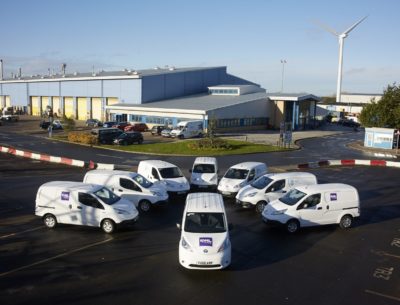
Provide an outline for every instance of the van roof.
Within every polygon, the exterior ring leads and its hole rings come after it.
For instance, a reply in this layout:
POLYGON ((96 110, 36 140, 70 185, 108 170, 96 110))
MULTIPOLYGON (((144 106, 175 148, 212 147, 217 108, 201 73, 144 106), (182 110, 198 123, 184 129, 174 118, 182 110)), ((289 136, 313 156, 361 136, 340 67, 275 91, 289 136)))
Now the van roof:
POLYGON ((40 187, 56 189, 69 190, 79 190, 83 191, 92 192, 97 190, 103 186, 98 185, 94 184, 90 184, 81 182, 67 181, 52 181, 44 184, 40 187))
POLYGON ((262 166, 266 167, 266 164, 261 162, 244 162, 231 166, 231 168, 245 169, 249 169, 258 166, 262 166))
POLYGON ((147 164, 148 164, 157 168, 164 168, 177 167, 177 166, 171 163, 165 161, 159 160, 142 160, 144 161, 140 161, 140 163, 147 164))
POLYGON ((194 164, 216 164, 217 162, 216 158, 212 157, 197 157, 194 162, 194 164))
POLYGON ((268 177, 274 180, 290 178, 309 177, 317 178, 316 177, 314 174, 306 172, 286 172, 282 173, 270 173, 263 176, 268 177))
POLYGON ((187 195, 186 201, 185 212, 215 212, 224 213, 225 211, 223 199, 221 195, 217 193, 191 193, 187 195))
POLYGON ((138 174, 135 172, 119 170, 112 170, 100 169, 97 169, 86 172, 86 176, 87 174, 96 175, 108 175, 106 176, 113 175, 125 175, 129 176, 133 178, 137 176, 138 174))
POLYGON ((311 193, 317 192, 332 191, 346 191, 344 190, 351 191, 357 191, 357 189, 350 185, 339 183, 328 183, 324 184, 320 184, 303 186, 301 186, 295 188, 302 192, 311 193))

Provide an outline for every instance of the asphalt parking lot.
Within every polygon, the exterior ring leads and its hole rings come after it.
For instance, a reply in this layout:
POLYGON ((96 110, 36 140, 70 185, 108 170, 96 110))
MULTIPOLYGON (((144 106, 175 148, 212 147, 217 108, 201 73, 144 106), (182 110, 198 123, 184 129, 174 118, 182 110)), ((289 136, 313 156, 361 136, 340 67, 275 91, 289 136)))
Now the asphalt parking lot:
POLYGON ((195 271, 185 270, 178 264, 178 250, 179 232, 175 224, 181 221, 184 199, 175 199, 166 207, 155 209, 148 214, 142 214, 138 222, 133 227, 120 230, 111 236, 103 233, 100 229, 60 225, 54 230, 47 230, 39 219, 34 216, 34 202, 37 189, 44 182, 55 180, 82 180, 86 170, 41 163, 5 155, 0 155, 0 295, 1 304, 107 304, 111 303, 138 304, 353 304, 397 304, 400 300, 400 215, 398 189, 398 170, 391 168, 351 167, 312 169, 321 182, 341 182, 354 185, 359 191, 361 200, 361 218, 352 229, 344 231, 335 226, 304 229, 295 235, 288 235, 283 229, 266 227, 253 211, 237 208, 232 201, 225 201, 229 221, 234 225, 231 235, 232 249, 232 265, 228 269, 220 271, 195 271))

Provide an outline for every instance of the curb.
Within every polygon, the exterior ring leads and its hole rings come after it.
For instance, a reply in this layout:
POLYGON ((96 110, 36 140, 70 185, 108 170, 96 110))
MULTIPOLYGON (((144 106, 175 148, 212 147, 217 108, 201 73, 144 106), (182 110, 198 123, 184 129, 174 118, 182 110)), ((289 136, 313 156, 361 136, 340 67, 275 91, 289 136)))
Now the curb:
POLYGON ((351 166, 360 165, 367 166, 390 167, 395 167, 400 168, 400 162, 396 162, 383 160, 367 160, 347 159, 344 159, 340 160, 326 160, 315 162, 310 162, 302 164, 298 164, 297 167, 298 169, 311 168, 315 168, 333 166, 351 166))
POLYGON ((92 161, 87 162, 80 160, 72 159, 63 157, 47 155, 47 154, 36 153, 31 151, 27 151, 16 149, 15 147, 7 146, 0 146, 0 152, 22 157, 41 161, 54 163, 61 164, 78 167, 89 169, 106 169, 113 170, 116 166, 113 164, 96 163, 92 161))

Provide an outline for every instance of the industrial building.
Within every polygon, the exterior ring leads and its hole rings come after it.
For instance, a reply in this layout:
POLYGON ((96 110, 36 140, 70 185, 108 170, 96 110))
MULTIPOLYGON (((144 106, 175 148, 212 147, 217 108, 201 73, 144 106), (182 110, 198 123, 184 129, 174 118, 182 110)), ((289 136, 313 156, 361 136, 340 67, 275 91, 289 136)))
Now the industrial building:
POLYGON ((211 118, 217 121, 217 128, 227 130, 257 128, 278 127, 282 121, 291 122, 294 129, 303 128, 311 124, 315 116, 316 104, 319 100, 316 96, 305 94, 296 95, 276 94, 269 94, 257 84, 228 73, 226 66, 221 67, 206 67, 184 68, 167 67, 142 70, 104 71, 88 73, 65 73, 65 68, 62 73, 43 75, 22 76, 21 72, 7 79, 0 76, 0 107, 11 106, 26 106, 29 114, 40 116, 49 105, 53 108, 53 112, 59 116, 63 115, 80 120, 91 118, 102 120, 114 120, 146 123, 150 125, 157 124, 176 125, 180 120, 203 120, 205 127, 211 118))

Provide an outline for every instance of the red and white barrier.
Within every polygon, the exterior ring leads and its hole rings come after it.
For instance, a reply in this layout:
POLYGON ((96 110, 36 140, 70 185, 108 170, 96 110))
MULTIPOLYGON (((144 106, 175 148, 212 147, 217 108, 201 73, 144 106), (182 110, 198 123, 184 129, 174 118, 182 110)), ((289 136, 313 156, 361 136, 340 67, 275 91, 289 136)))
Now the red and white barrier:
POLYGON ((353 166, 357 165, 370 166, 395 167, 399 167, 400 169, 400 162, 396 162, 383 160, 367 160, 347 159, 343 159, 341 160, 327 160, 315 162, 310 162, 302 164, 297 165, 298 169, 311 168, 315 168, 329 166, 353 166))
POLYGON ((81 167, 92 169, 98 168, 105 169, 114 169, 114 164, 107 164, 95 163, 92 161, 87 162, 79 160, 62 157, 55 156, 51 156, 46 154, 35 153, 30 151, 19 150, 13 147, 0 146, 0 152, 11 154, 13 155, 36 160, 48 162, 68 165, 72 166, 81 167))

